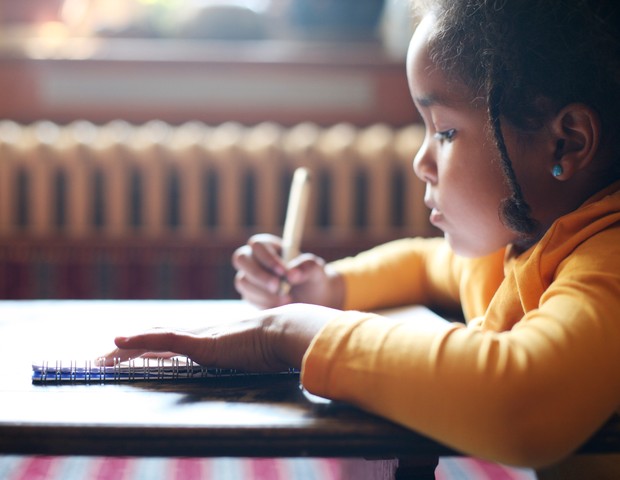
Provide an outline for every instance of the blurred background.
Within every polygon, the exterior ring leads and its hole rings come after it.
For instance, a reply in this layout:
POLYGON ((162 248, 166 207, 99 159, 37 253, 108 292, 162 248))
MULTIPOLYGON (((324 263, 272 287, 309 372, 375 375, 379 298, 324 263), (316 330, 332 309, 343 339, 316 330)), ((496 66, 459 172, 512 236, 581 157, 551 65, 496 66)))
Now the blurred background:
POLYGON ((0 298, 235 298, 229 255, 253 233, 267 231, 280 235, 292 170, 303 164, 315 172, 313 207, 303 247, 333 260, 398 236, 435 234, 426 220, 420 187, 411 170, 411 161, 421 141, 420 123, 409 97, 404 64, 412 23, 407 0, 42 0, 0 0, 0 298))
POLYGON ((211 123, 234 120, 248 124, 272 120, 288 125, 309 120, 325 125, 343 121, 364 125, 381 121, 401 125, 410 122, 414 115, 404 78, 404 54, 409 35, 408 1, 358 0, 22 0, 0 0, 0 43, 2 55, 0 66, 0 116, 25 123, 44 118, 65 124, 78 118, 99 123, 119 118, 138 123, 154 119, 177 123, 195 119, 211 123))

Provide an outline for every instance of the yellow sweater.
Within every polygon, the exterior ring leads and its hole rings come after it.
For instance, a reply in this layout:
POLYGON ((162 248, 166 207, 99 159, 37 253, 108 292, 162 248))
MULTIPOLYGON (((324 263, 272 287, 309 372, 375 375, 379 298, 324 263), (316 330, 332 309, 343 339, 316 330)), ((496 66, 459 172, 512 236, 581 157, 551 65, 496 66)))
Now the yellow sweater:
POLYGON ((310 392, 326 397, 346 401, 420 432, 462 452, 500 462, 532 466, 548 465, 568 456, 620 407, 620 185, 616 183, 589 200, 579 209, 557 220, 538 243, 517 257, 510 248, 480 259, 462 259, 452 254, 443 239, 403 239, 333 264, 345 277, 347 310, 324 327, 305 355, 301 381, 310 392), (359 312, 406 304, 422 304, 447 309, 460 305, 468 322, 427 327, 411 320, 392 320, 374 314, 359 312))

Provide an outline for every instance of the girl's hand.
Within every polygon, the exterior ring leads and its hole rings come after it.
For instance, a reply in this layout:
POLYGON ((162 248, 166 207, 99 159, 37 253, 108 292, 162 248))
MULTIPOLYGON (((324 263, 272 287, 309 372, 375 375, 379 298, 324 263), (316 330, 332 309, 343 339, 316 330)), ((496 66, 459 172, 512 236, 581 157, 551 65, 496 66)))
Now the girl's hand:
POLYGON ((295 304, 260 312, 254 317, 239 321, 214 325, 193 332, 176 330, 156 329, 143 333, 126 337, 116 337, 115 342, 117 348, 103 357, 98 363, 108 365, 113 365, 115 360, 125 361, 131 358, 150 357, 173 353, 186 356, 195 362, 208 367, 231 368, 255 372, 270 371, 283 371, 289 368, 300 368, 304 354, 313 338, 326 323, 337 315, 338 311, 320 306, 303 304, 295 304))
POLYGON ((235 279, 235 287, 243 299, 261 308, 270 308, 294 302, 308 303, 336 308, 341 308, 344 301, 344 284, 342 278, 327 266, 323 259, 312 254, 302 254, 286 265, 281 258, 281 238, 268 234, 260 234, 251 237, 247 244, 237 249, 233 254, 232 262, 237 272, 235 279), (284 280, 292 287, 287 291, 281 287, 284 280))

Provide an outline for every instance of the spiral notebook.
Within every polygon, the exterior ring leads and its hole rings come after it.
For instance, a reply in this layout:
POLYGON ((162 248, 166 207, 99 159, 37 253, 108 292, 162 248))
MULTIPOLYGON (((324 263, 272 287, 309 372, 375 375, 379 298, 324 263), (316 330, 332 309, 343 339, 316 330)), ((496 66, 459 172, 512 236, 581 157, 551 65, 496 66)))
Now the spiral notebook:
MULTIPOLYGON (((113 365, 100 366, 94 361, 46 361, 32 365, 32 382, 37 384, 46 383, 95 383, 108 382, 180 380, 240 376, 254 376, 266 374, 231 369, 209 368, 200 365, 185 357, 175 357, 171 358, 142 358, 123 361, 114 360, 113 365)), ((276 375, 300 373, 295 368, 282 372, 277 372, 276 375)))

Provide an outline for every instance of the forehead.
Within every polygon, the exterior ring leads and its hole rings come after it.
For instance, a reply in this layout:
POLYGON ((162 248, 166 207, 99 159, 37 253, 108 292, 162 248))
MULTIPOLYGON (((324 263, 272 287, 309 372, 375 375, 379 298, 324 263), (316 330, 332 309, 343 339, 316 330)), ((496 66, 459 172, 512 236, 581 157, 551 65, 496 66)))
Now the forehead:
POLYGON ((476 105, 474 96, 466 85, 458 79, 448 77, 433 61, 430 54, 430 44, 435 22, 435 18, 431 13, 423 17, 412 38, 408 49, 407 62, 407 72, 411 94, 414 101, 418 107, 425 107, 437 105, 459 108, 476 105))

